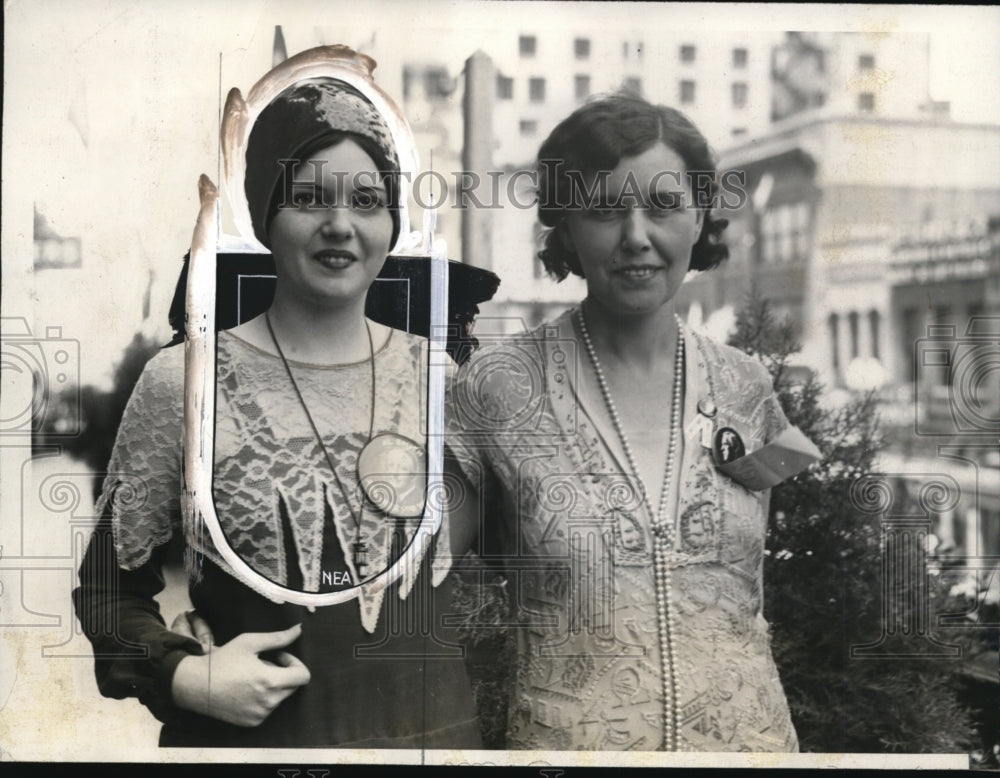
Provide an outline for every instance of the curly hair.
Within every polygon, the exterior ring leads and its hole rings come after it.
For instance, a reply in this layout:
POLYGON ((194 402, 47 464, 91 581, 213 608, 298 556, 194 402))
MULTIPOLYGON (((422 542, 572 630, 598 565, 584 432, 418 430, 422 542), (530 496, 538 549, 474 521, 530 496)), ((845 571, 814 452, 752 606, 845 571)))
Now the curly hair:
POLYGON ((701 234, 693 247, 689 267, 693 270, 707 270, 717 266, 728 257, 729 251, 721 236, 729 220, 714 216, 710 207, 716 202, 718 190, 715 160, 704 136, 688 118, 674 108, 654 105, 634 94, 619 93, 591 100, 560 122, 540 147, 536 164, 538 180, 538 219, 548 230, 538 255, 549 274, 560 282, 570 273, 583 277, 582 267, 575 253, 566 247, 555 229, 562 221, 570 204, 560 199, 560 193, 572 192, 580 177, 613 170, 623 158, 641 154, 661 141, 680 156, 686 167, 689 184, 698 204, 706 206, 701 234))

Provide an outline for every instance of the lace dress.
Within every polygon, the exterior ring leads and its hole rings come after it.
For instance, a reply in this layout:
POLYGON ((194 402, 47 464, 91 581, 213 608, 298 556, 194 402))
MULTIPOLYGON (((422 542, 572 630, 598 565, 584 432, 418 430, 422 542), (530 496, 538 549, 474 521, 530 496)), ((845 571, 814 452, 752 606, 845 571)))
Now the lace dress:
MULTIPOLYGON (((258 728, 240 728, 175 708, 168 694, 173 670, 187 653, 201 653, 197 644, 166 631, 152 597, 163 585, 160 571, 169 541, 183 536, 180 510, 183 395, 183 348, 168 348, 151 359, 135 389, 123 419, 98 507, 103 517, 81 569, 81 587, 74 593, 79 616, 94 644, 98 681, 104 695, 137 696, 165 723, 161 745, 272 746, 335 745, 362 747, 478 747, 479 733, 461 651, 452 634, 441 626, 450 607, 449 558, 446 526, 435 547, 395 583, 383 589, 363 586, 357 601, 313 609, 268 601, 233 575, 205 532, 185 538, 188 566, 195 568, 188 588, 193 605, 209 623, 220 646, 240 633, 280 630, 302 622, 303 634, 290 649, 310 669, 311 681, 284 701, 258 728)), ((294 376, 340 478, 335 478, 279 359, 224 331, 218 338, 214 498, 217 515, 231 547, 255 570, 278 584, 317 593, 351 586, 397 559, 412 538, 420 519, 393 520, 362 499, 356 476, 357 456, 368 439, 371 409, 371 363, 321 366, 290 362, 294 376), (352 551, 359 538, 367 547, 367 576, 357 569, 352 551)), ((397 432, 423 444, 426 438, 426 341, 395 330, 375 358, 377 389, 373 433, 397 432)))
MULTIPOLYGON (((675 541, 663 571, 654 564, 651 517, 599 394, 583 389, 583 372, 591 368, 576 339, 569 313, 515 340, 480 350, 460 371, 452 390, 448 442, 467 477, 486 493, 485 505, 497 505, 499 541, 509 580, 517 638, 516 682, 509 711, 509 748, 609 750, 792 751, 798 744, 771 652, 768 626, 762 614, 762 568, 769 493, 751 493, 716 469, 699 433, 697 401, 710 395, 718 409, 716 424, 737 429, 750 452, 777 436, 787 425, 764 367, 744 355, 685 330, 686 352, 682 445, 671 489, 675 541), (665 608, 657 606, 656 575, 668 581, 665 608), (661 650, 660 627, 669 634, 666 654, 661 650)), ((671 408, 650 408, 649 424, 667 430, 671 408)))

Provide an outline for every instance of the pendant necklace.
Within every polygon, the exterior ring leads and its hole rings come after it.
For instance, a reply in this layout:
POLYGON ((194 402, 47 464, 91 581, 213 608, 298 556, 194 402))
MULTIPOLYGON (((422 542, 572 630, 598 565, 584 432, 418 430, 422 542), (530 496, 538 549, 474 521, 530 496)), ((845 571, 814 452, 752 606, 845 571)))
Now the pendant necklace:
MULTIPOLYGON (((367 575, 367 546, 362 540, 360 511, 355 513, 347 492, 302 395, 286 358, 276 337, 270 320, 269 313, 265 313, 265 321, 273 343, 283 364, 293 389, 340 490, 349 514, 355 524, 355 540, 352 546, 352 553, 355 570, 362 581, 367 575)), ((371 393, 370 420, 367 447, 372 441, 373 437, 375 410, 375 395, 376 379, 373 340, 369 324, 365 318, 365 325, 369 341, 371 370, 371 393)), ((363 511, 363 503, 359 509, 363 511)))
MULTIPOLYGON (((654 551, 654 580, 657 605, 657 628, 661 656, 662 704, 665 749, 673 752, 679 745, 679 721, 676 682, 676 668, 671 643, 675 625, 675 614, 670 602, 671 576, 667 561, 673 545, 674 525, 665 515, 675 462, 681 418, 681 398, 685 357, 685 343, 680 319, 675 315, 678 331, 674 365, 673 390, 667 458, 658 503, 651 526, 654 551)), ((580 331, 605 404, 633 475, 640 484, 639 472, 606 379, 590 336, 581 306, 576 312, 580 331)), ((643 499, 652 512, 648 494, 644 494, 643 499)))

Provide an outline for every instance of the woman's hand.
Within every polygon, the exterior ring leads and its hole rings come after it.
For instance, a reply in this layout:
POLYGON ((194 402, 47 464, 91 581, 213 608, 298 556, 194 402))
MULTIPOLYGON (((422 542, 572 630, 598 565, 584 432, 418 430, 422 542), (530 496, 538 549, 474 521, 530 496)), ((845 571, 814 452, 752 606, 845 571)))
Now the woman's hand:
POLYGON ((194 640, 200 643, 205 653, 211 651, 214 646, 214 636, 206 620, 200 616, 196 610, 189 610, 183 612, 176 617, 170 627, 171 631, 194 640))
POLYGON ((287 647, 301 635, 301 624, 282 631, 262 633, 242 633, 221 647, 215 647, 203 656, 187 656, 177 665, 171 687, 174 702, 178 707, 240 726, 253 727, 262 723, 281 702, 310 680, 310 673, 303 663, 288 652, 280 651, 275 656, 275 663, 261 659, 258 654, 287 647))

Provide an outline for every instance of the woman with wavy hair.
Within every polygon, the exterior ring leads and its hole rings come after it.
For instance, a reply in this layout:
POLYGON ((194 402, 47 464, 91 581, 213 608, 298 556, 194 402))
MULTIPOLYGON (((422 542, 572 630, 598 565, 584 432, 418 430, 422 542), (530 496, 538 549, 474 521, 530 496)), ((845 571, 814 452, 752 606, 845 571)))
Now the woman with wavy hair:
POLYGON ((538 152, 539 219, 548 230, 539 258, 558 281, 571 273, 586 279, 587 293, 582 303, 531 332, 482 349, 462 368, 452 389, 448 445, 471 488, 479 491, 487 511, 482 530, 495 537, 509 580, 517 658, 508 722, 508 744, 511 748, 604 750, 794 751, 798 744, 771 652, 762 607, 762 571, 769 491, 757 465, 764 449, 788 427, 766 370, 759 362, 687 328, 677 314, 675 298, 689 271, 710 269, 728 257, 721 235, 727 223, 712 212, 718 188, 715 164, 704 137, 683 114, 629 95, 594 99, 557 125, 538 152))

